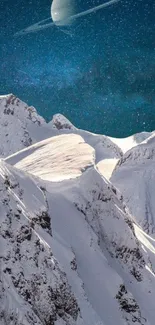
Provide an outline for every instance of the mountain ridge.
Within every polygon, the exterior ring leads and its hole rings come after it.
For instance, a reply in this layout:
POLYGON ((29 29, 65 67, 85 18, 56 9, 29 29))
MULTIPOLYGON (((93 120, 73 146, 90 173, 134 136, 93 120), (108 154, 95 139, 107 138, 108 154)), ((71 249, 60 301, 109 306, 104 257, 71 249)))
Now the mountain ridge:
MULTIPOLYGON (((115 139, 102 135, 93 134, 87 131, 77 129, 73 124, 60 114, 55 115, 49 124, 33 108, 29 109, 27 105, 12 95, 0 97, 0 105, 1 123, 8 122, 3 126, 2 141, 7 129, 9 139, 0 144, 1 151, 0 170, 0 190, 1 194, 0 207, 1 212, 0 233, 0 285, 1 289, 0 298, 0 325, 32 325, 112 325, 116 324, 123 325, 154 325, 155 277, 155 260, 154 233, 145 228, 146 216, 145 207, 147 206, 147 214, 153 216, 154 209, 153 204, 153 159, 147 158, 145 149, 154 148, 154 133, 147 132, 124 139, 115 139), (142 175, 146 175, 147 182, 151 172, 152 180, 145 206, 143 204, 147 191, 147 187, 144 196, 134 194, 133 187, 137 192, 144 187, 142 175), (32 141, 20 142, 25 139, 22 130, 27 132, 32 141), (141 219, 136 208, 136 202, 140 209, 141 219), (137 175, 133 180, 131 176, 133 171, 137 175), (11 137, 14 142, 14 146, 10 146, 11 137), (12 132, 17 129, 15 139, 12 132), (151 166, 147 174, 148 162, 151 166)), ((151 219, 147 218, 148 229, 151 229, 151 219)))

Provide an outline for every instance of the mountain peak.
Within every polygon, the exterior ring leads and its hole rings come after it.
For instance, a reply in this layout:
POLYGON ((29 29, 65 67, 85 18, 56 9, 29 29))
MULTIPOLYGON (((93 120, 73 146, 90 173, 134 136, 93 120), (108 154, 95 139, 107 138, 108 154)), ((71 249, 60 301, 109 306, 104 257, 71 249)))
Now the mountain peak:
POLYGON ((1 139, 0 146, 0 157, 4 157, 11 154, 32 144, 39 140, 41 135, 43 136, 45 129, 48 129, 45 121, 42 117, 38 115, 35 108, 26 104, 18 98, 12 94, 9 94, 5 96, 0 96, 0 135, 1 139))
POLYGON ((75 126, 64 116, 61 114, 55 114, 52 119, 49 123, 49 125, 50 125, 54 128, 58 130, 76 130, 75 126))
POLYGON ((154 198, 155 183, 154 162, 154 133, 137 134, 126 139, 115 139, 105 136, 78 129, 61 114, 54 115, 52 121, 48 123, 38 115, 36 109, 27 105, 12 94, 0 97, 0 153, 3 158, 0 162, 0 259, 1 263, 0 276, 0 325, 115 325, 154 325, 155 277, 155 222, 154 213, 155 209, 154 198))

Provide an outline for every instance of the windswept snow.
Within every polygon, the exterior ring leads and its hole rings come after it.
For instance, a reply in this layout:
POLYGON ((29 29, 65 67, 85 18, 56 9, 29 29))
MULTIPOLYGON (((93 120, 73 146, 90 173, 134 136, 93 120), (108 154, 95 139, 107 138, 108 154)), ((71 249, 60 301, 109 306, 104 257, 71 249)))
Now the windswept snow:
POLYGON ((153 133, 149 138, 137 146, 128 151, 119 161, 114 171, 110 180, 122 193, 124 197, 126 203, 130 209, 130 210, 143 230, 150 234, 155 234, 155 202, 154 198, 155 188, 155 172, 154 168, 155 154, 155 137, 153 133))
POLYGON ((154 167, 155 153, 154 146, 155 138, 154 133, 144 132, 125 139, 116 139, 101 135, 97 135, 76 128, 66 118, 59 114, 55 115, 50 123, 46 123, 38 114, 12 95, 0 97, 1 116, 5 124, 1 135, 1 156, 9 156, 0 163, 0 190, 1 194, 0 209, 0 325, 150 325, 154 325, 155 313, 155 221, 154 214, 155 208, 154 199, 155 181, 154 167), (24 128, 33 141, 25 144, 21 141, 24 128), (16 142, 11 149, 11 139, 14 129, 16 142), (4 138, 7 126, 8 142, 4 138))
POLYGON ((105 178, 109 180, 117 163, 119 159, 114 158, 112 159, 104 159, 98 162, 96 166, 99 171, 105 178))
POLYGON ((38 143, 22 151, 7 158, 6 160, 13 165, 18 168, 26 171, 45 180, 52 181, 60 181, 65 179, 77 177, 81 175, 82 171, 90 167, 94 162, 94 149, 90 145, 86 144, 81 136, 74 134, 55 136, 53 137, 38 143))
POLYGON ((1 212, 0 217, 0 255, 1 259, 0 278, 0 324, 39 324, 53 324, 60 318, 64 321, 64 325, 73 325, 78 318, 79 314, 79 308, 75 298, 68 284, 66 276, 53 256, 52 249, 44 239, 48 233, 51 237, 51 221, 48 212, 48 205, 42 191, 29 177, 2 162, 0 164, 0 185, 1 197, 0 208, 1 212), (40 235, 41 229, 44 236, 40 235))
POLYGON ((123 154, 127 152, 127 151, 141 143, 145 140, 150 137, 152 133, 150 132, 143 132, 124 138, 115 138, 109 137, 110 140, 114 143, 122 150, 123 154))

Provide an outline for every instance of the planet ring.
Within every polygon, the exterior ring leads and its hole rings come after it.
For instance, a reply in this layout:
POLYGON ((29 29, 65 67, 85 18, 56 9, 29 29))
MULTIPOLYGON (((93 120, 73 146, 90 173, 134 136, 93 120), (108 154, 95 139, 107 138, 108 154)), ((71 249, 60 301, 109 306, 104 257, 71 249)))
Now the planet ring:
MULTIPOLYGON (((53 18, 50 18, 52 17, 48 18, 32 25, 16 33, 14 36, 21 36, 30 33, 36 32, 52 26, 56 24, 53 21, 48 23, 47 22, 53 18)), ((69 18, 68 20, 69 22, 73 20, 92 13, 102 9, 120 1, 121 0, 110 0, 110 1, 87 10, 74 15, 70 17, 69 18)))

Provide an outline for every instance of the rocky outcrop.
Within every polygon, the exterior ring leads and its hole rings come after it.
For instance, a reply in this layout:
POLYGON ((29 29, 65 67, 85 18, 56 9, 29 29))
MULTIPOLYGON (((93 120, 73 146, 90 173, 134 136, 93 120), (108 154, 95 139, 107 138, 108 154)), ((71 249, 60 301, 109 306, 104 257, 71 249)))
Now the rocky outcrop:
POLYGON ((42 117, 38 115, 35 108, 26 104, 12 94, 4 96, 0 96, 0 139, 1 137, 0 146, 0 157, 5 157, 34 143, 40 139, 43 139, 45 135, 44 135, 46 128, 48 132, 48 128, 45 121, 42 117))
POLYGON ((1 197, 0 206, 0 297, 0 316, 1 324, 39 324, 54 325, 59 318, 63 320, 65 325, 69 325, 71 320, 76 322, 79 312, 79 308, 76 300, 67 281, 66 275, 61 269, 52 252, 52 248, 47 244, 40 234, 43 231, 51 236, 51 226, 46 204, 42 191, 34 184, 32 180, 22 174, 15 172, 3 163, 1 163, 0 170, 0 193, 1 197), (32 192, 37 203, 31 201, 32 192), (24 189, 21 185, 21 176, 23 184, 23 178, 25 185, 24 189))

